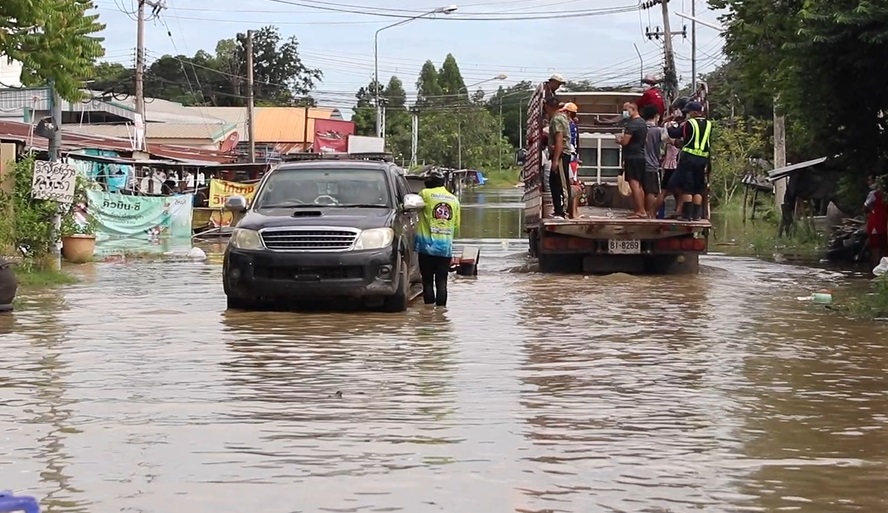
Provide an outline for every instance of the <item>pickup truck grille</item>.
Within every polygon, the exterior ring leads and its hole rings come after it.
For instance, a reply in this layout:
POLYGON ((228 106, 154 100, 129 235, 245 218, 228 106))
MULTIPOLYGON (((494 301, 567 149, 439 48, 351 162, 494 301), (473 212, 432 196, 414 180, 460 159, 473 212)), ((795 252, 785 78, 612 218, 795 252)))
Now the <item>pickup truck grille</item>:
POLYGON ((294 230, 275 230, 262 232, 261 236, 266 247, 271 250, 284 251, 341 251, 349 249, 354 243, 358 235, 355 231, 322 229, 306 230, 294 230))
POLYGON ((343 266, 333 267, 329 266, 311 267, 273 267, 257 266, 254 271, 254 275, 258 278, 262 278, 276 280, 291 280, 295 281, 316 279, 323 280, 352 279, 358 279, 363 278, 364 274, 363 268, 358 266, 343 266))

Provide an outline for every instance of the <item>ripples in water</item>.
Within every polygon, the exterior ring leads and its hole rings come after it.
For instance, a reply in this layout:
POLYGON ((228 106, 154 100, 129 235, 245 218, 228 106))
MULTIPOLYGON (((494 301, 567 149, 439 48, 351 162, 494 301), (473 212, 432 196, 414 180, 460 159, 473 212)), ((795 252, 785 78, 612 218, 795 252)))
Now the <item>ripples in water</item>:
POLYGON ((225 312, 218 264, 99 264, 83 284, 58 292, 27 296, 27 308, 0 321, 5 360, 0 385, 1 486, 44 497, 49 511, 322 511, 573 512, 800 511, 816 513, 886 510, 888 474, 886 330, 847 320, 794 298, 840 277, 824 272, 713 255, 696 277, 560 277, 502 272, 521 263, 518 257, 488 259, 478 279, 455 279, 446 311, 416 306, 404 315, 225 312))

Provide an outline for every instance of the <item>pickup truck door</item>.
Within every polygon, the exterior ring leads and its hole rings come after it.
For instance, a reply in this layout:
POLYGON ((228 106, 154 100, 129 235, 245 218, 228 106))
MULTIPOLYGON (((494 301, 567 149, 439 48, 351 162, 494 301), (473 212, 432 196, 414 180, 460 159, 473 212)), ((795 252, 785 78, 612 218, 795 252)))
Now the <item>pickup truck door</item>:
MULTIPOLYGON (((418 219, 418 212, 405 212, 399 208, 397 215, 397 221, 402 228, 402 236, 404 237, 410 257, 410 270, 409 274, 413 283, 417 283, 421 282, 421 277, 419 272, 418 257, 414 250, 415 244, 415 234, 417 229, 418 219)), ((407 181, 404 177, 399 176, 396 180, 397 191, 399 206, 403 205, 404 197, 411 192, 410 188, 407 181)))

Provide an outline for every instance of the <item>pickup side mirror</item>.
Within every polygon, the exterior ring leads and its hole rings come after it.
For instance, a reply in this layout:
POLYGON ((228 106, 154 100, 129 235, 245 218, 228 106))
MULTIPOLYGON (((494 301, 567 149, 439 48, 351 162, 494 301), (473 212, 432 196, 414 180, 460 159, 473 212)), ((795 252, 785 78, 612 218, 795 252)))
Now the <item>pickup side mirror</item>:
POLYGON ((420 195, 416 194, 405 194, 403 202, 403 208, 405 211, 412 212, 419 211, 425 207, 425 203, 423 199, 420 195))
POLYGON ((516 161, 517 165, 522 166, 523 166, 526 160, 526 150, 522 148, 523 149, 518 149, 516 153, 516 161))
POLYGON ((245 212, 247 209, 247 199, 243 196, 238 195, 234 195, 226 198, 224 205, 224 210, 235 212, 245 212))

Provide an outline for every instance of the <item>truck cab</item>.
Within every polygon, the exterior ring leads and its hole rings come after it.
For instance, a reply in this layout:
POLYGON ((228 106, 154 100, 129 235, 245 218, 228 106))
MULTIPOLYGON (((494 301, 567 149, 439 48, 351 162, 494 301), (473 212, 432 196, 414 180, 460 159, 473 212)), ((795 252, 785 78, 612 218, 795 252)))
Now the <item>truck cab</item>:
POLYGON ((280 165, 265 175, 259 185, 251 205, 240 195, 226 199, 226 208, 241 216, 234 229, 224 254, 223 269, 223 286, 229 308, 249 309, 280 302, 315 301, 321 299, 357 299, 369 304, 378 304, 388 311, 404 311, 415 293, 411 286, 420 281, 414 244, 418 213, 424 206, 422 198, 411 192, 403 170, 387 160, 357 158, 350 155, 324 154, 280 165))

